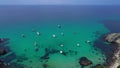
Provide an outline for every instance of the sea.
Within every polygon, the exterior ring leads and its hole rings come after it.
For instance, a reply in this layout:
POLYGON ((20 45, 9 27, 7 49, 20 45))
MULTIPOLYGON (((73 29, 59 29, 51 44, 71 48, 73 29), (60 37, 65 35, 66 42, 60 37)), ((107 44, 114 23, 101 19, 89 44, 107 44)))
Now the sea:
MULTIPOLYGON (((88 66, 83 67, 85 68, 89 68, 97 64, 104 64, 106 59, 106 55, 107 54, 103 53, 102 49, 95 47, 94 46, 95 41, 97 40, 103 35, 113 32, 120 32, 120 6, 98 5, 1 5, 0 8, 0 38, 9 38, 9 43, 5 45, 10 48, 10 52, 15 54, 15 58, 9 59, 11 58, 5 58, 6 60, 10 60, 11 61, 6 61, 6 63, 14 64, 15 67, 12 68, 80 68, 82 67, 79 63, 81 57, 85 57, 92 61, 92 64, 88 66)), ((107 43, 106 46, 108 46, 107 43)))

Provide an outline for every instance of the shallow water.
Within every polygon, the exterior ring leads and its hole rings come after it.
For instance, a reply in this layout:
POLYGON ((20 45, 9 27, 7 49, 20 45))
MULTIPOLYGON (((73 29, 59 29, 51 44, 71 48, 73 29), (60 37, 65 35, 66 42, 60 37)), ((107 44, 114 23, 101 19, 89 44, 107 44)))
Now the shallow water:
MULTIPOLYGON (((58 12, 58 9, 57 11, 53 11, 52 13, 57 12, 51 16, 53 14, 49 14, 45 14, 48 12, 48 13, 52 12, 50 10, 50 12, 46 11, 46 13, 42 12, 42 11, 37 13, 40 14, 38 13, 42 14, 43 13, 44 18, 35 20, 32 20, 27 17, 26 16, 24 21, 21 15, 21 18, 17 20, 8 19, 7 23, 5 20, 1 19, 0 32, 0 37, 5 38, 10 38, 9 45, 13 53, 14 52, 17 56, 17 58, 16 58, 10 63, 14 62, 25 65, 25 68, 31 68, 29 67, 36 68, 43 68, 42 65, 43 64, 47 64, 48 68, 79 68, 81 67, 78 62, 79 62, 79 58, 84 57, 86 57, 93 62, 93 64, 84 68, 89 68, 94 65, 99 64, 101 64, 105 62, 103 59, 105 59, 105 55, 99 50, 96 51, 93 46, 94 41, 99 38, 102 34, 108 33, 110 31, 103 25, 105 24, 98 22, 102 19, 100 18, 94 18, 89 19, 83 18, 72 19, 67 18, 68 15, 63 17, 64 12, 58 12), (45 48, 59 51, 61 50, 67 54, 65 55, 58 53, 60 52, 52 53, 50 54, 48 60, 44 59, 40 59, 45 53, 45 48), (18 57, 21 56, 24 58, 26 57, 27 59, 22 61, 18 61, 18 57), (60 18, 59 14, 58 17, 59 18, 55 18, 57 17, 55 14, 61 13, 62 14, 60 18), (51 37, 54 33, 56 36, 56 38, 51 37), (61 28, 58 28, 57 24, 61 25, 61 28), (40 36, 38 36, 36 32, 40 32, 40 36), (91 41, 91 43, 86 43, 87 40, 91 41), (99 35, 96 36, 96 32, 99 32, 99 35), (25 36, 24 38, 20 35, 24 34, 25 36), (65 45, 62 47, 60 47, 61 44, 65 45), (77 43, 81 44, 79 45, 81 46, 77 46, 77 43), (36 50, 35 52, 35 48, 38 48, 37 52, 36 50), (33 33, 32 29, 36 30, 33 33), (61 35, 61 33, 64 33, 64 36, 61 35), (34 45, 35 41, 37 45, 36 46, 34 45), (48 15, 48 17, 46 16, 47 15, 48 15)), ((74 13, 70 15, 70 17, 74 16, 74 13)), ((3 15, 6 19, 8 17, 4 15, 3 15)), ((22 12, 18 12, 18 17, 19 15, 19 13, 22 13, 22 12)), ((17 10, 15 14, 16 15, 15 18, 18 10, 17 10)), ((49 10, 48 7, 46 10, 49 10)), ((78 16, 80 15, 76 16, 75 17, 80 17, 78 16)), ((21 11, 23 10, 22 8, 21 11)), ((9 15, 10 16, 13 14, 9 15)), ((34 18, 34 13, 33 16, 34 18)), ((24 14, 24 11, 23 13, 24 14)))

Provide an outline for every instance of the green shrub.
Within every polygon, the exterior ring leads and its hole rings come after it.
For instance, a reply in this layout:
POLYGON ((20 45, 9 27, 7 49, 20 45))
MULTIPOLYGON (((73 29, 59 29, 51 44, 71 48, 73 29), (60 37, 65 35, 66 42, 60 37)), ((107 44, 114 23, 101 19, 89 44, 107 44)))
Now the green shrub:
POLYGON ((116 68, 120 68, 120 64, 119 66, 116 68))

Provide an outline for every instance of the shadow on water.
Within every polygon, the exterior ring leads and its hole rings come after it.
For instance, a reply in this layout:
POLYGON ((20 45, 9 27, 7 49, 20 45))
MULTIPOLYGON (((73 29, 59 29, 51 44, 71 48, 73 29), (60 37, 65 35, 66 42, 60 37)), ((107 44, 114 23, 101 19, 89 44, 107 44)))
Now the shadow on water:
POLYGON ((102 23, 104 23, 105 26, 112 32, 120 32, 120 20, 103 20, 102 23))
POLYGON ((106 44, 104 39, 104 35, 100 36, 102 37, 98 37, 100 38, 96 40, 94 44, 94 45, 95 48, 99 48, 101 50, 103 54, 105 54, 106 59, 104 59, 105 61, 104 65, 107 66, 108 66, 114 62, 116 58, 112 58, 114 57, 114 52, 115 54, 118 50, 118 46, 115 44, 109 44, 111 43, 107 44, 106 44))
MULTIPOLYGON (((103 35, 101 35, 94 43, 94 47, 100 49, 103 54, 105 54, 106 59, 104 59, 105 61, 104 65, 107 67, 111 66, 109 65, 111 64, 117 59, 112 57, 114 57, 114 52, 115 54, 118 50, 118 45, 116 44, 106 43, 105 38, 104 40, 105 36, 107 33, 103 35)), ((119 33, 120 31, 120 20, 102 20, 104 21, 99 21, 104 24, 104 25, 110 32, 109 33, 115 33, 115 32, 119 33)), ((96 35, 98 35, 97 32, 96 35)))

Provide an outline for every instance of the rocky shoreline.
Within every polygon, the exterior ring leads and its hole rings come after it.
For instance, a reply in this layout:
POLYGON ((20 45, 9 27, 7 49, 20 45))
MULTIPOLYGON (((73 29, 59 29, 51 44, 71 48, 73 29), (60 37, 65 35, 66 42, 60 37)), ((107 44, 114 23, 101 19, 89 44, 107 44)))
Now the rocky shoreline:
POLYGON ((119 50, 117 53, 115 53, 116 60, 112 63, 114 64, 111 64, 109 68, 117 68, 120 64, 120 56, 119 58, 120 52, 120 47, 119 50))
POLYGON ((114 63, 113 61, 112 64, 107 68, 117 68, 120 64, 120 33, 110 33, 112 34, 108 34, 105 38, 106 41, 114 45, 115 43, 117 47, 118 47, 114 54, 113 53, 112 59, 114 59, 114 63))
MULTIPOLYGON (((95 41, 94 46, 96 48, 100 49, 103 54, 105 54, 106 59, 104 59, 105 63, 101 66, 104 66, 99 68, 116 68, 120 65, 120 57, 119 59, 120 51, 120 33, 110 33, 108 34, 102 35, 100 38, 95 41)), ((97 66, 99 65, 97 65, 94 67, 92 68, 98 68, 97 66)))
POLYGON ((120 62, 119 58, 120 59, 119 55, 120 53, 120 47, 117 47, 119 48, 115 51, 117 52, 113 52, 115 53, 111 56, 110 57, 112 58, 108 58, 107 57, 106 62, 104 65, 105 68, 117 68, 120 64, 120 63, 117 62, 120 62))
MULTIPOLYGON (((92 68, 118 68, 119 65, 120 67, 120 33, 109 33, 111 34, 102 35, 95 43, 95 48, 96 48, 100 49, 103 54, 105 54, 106 59, 102 59, 105 61, 103 64, 98 64, 94 66, 89 67, 92 68)), ((92 64, 92 63, 93 62, 86 57, 81 57, 79 61, 79 63, 82 67, 80 68, 83 68, 92 64)))
MULTIPOLYGON (((94 45, 95 45, 95 49, 96 48, 102 49, 100 50, 106 55, 106 59, 104 59, 105 61, 105 63, 101 65, 102 64, 99 64, 95 66, 91 67, 92 68, 117 68, 120 64, 120 33, 109 33, 111 34, 106 34, 108 35, 103 36, 97 41, 96 41, 94 45), (104 43, 105 41, 107 44, 107 45, 104 43)), ((79 60, 79 64, 83 67, 82 68, 85 66, 91 65, 92 63, 90 60, 85 57, 81 57, 79 60)), ((9 52, 7 51, 9 50, 3 49, 6 48, 2 46, 4 41, 7 41, 4 39, 0 39, 0 45, 1 43, 0 52, 0 56, 4 55, 9 52)), ((7 64, 7 66, 4 64, 5 62, 1 60, 0 61, 0 67, 5 68, 11 67, 9 66, 8 65, 10 64, 7 64)), ((14 55, 13 53, 12 55, 14 55)), ((8 60, 7 62, 9 62, 8 60)))

